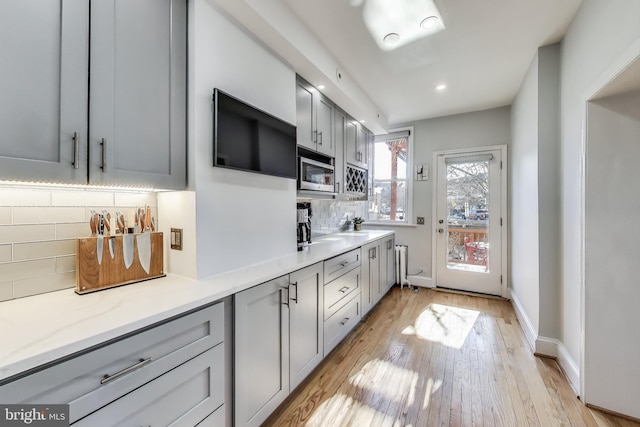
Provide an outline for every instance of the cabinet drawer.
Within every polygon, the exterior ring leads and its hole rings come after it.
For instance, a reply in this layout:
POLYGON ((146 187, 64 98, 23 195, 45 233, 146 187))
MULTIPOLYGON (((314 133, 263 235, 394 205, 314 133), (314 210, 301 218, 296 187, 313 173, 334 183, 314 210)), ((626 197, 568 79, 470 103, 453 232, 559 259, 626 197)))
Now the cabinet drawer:
POLYGON ((356 268, 344 275, 325 285, 324 288, 324 319, 327 319, 333 315, 343 304, 343 302, 353 297, 354 293, 360 294, 360 269, 356 268))
POLYGON ((104 346, 0 387, 0 403, 57 403, 70 405, 70 421, 73 422, 161 375, 223 341, 224 327, 224 310, 222 302, 104 346))
POLYGON ((222 343, 185 363, 77 422, 72 425, 79 427, 103 426, 134 427, 155 425, 192 427, 203 420, 223 404, 224 396, 224 344, 222 343))
POLYGON ((356 295, 354 298, 336 312, 332 317, 325 321, 324 326, 324 353, 325 357, 353 328, 359 322, 361 317, 360 306, 360 296, 356 295))
POLYGON ((328 283, 359 266, 361 261, 360 250, 359 248, 337 256, 328 260, 324 261, 324 284, 328 283))

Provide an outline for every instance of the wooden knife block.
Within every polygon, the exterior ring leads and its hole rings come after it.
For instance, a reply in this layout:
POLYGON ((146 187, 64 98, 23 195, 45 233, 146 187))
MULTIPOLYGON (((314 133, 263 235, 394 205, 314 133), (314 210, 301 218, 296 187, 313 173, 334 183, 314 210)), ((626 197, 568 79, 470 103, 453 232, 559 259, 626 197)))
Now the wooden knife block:
POLYGON ((163 269, 163 232, 152 232, 150 237, 151 243, 151 255, 149 273, 146 273, 141 264, 138 253, 137 240, 138 233, 134 234, 133 261, 128 270, 124 264, 123 235, 109 236, 104 236, 102 252, 102 262, 98 263, 97 244, 98 237, 94 236, 77 239, 76 284, 76 293, 82 294, 165 276, 163 269), (113 239, 115 251, 114 258, 110 256, 109 239, 113 239))

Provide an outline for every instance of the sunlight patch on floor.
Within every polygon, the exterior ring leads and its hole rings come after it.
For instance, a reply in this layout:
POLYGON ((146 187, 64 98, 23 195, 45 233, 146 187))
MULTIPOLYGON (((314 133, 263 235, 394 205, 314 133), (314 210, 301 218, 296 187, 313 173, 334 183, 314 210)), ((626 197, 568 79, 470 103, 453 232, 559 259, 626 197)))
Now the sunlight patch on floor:
POLYGON ((405 335, 414 335, 419 338, 439 343, 452 348, 460 349, 464 343, 468 335, 476 321, 480 313, 474 310, 465 309, 457 307, 431 303, 417 318, 414 325, 406 327, 401 333, 405 335))
POLYGON ((392 400, 398 402, 402 402, 406 400, 408 405, 412 405, 415 398, 415 390, 419 376, 416 372, 399 367, 390 362, 377 359, 368 362, 354 375, 348 380, 351 384, 357 387, 365 389, 371 393, 383 396, 387 400, 392 400))
POLYGON ((382 413, 367 405, 363 404, 344 394, 336 394, 322 404, 316 409, 306 425, 310 427, 333 426, 331 427, 346 426, 363 426, 382 425, 387 426, 400 427, 401 425, 399 421, 382 413))

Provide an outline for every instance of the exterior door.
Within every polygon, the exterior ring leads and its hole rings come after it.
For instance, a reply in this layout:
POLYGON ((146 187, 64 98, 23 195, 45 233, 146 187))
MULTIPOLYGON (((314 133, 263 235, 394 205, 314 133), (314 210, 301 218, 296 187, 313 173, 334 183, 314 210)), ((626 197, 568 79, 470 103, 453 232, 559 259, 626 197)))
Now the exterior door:
POLYGON ((506 229, 505 177, 507 172, 503 167, 507 147, 492 147, 486 149, 436 153, 435 157, 436 173, 436 180, 434 228, 436 286, 485 294, 505 296, 506 287, 503 283, 506 247, 504 236, 506 229))

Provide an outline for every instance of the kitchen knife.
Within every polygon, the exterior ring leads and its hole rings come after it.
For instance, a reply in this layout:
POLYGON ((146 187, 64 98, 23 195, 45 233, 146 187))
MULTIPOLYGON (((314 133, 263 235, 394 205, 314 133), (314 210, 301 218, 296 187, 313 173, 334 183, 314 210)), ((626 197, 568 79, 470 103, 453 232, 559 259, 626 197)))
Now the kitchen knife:
POLYGON ((151 252, 151 232, 145 232, 137 235, 136 234, 136 238, 138 253, 139 260, 142 267, 148 275, 150 270, 151 252))
POLYGON ((89 222, 91 230, 91 235, 94 236, 97 234, 96 224, 95 223, 94 218, 95 214, 95 210, 91 210, 90 213, 90 218, 89 222))
POLYGON ((130 268, 133 262, 134 258, 134 234, 123 234, 123 256, 125 264, 125 268, 128 269, 130 268))
POLYGON ((124 230, 125 226, 124 216, 120 211, 116 211, 116 217, 117 229, 119 230, 120 234, 124 234, 124 230))
POLYGON ((101 264, 103 256, 103 249, 104 235, 100 234, 98 234, 96 239, 97 245, 97 253, 98 263, 101 264))
MULTIPOLYGON (((102 212, 102 220, 104 224, 104 227, 108 233, 102 233, 105 234, 110 234, 112 233, 110 225, 110 220, 111 216, 109 212, 105 209, 103 209, 102 212)), ((113 234, 115 234, 115 230, 114 229, 113 234)))
POLYGON ((114 259, 115 257, 115 235, 108 237, 108 243, 111 259, 114 259))
POLYGON ((152 221, 151 214, 151 208, 149 204, 146 204, 145 211, 145 226, 144 230, 147 231, 151 229, 151 219, 152 221))

